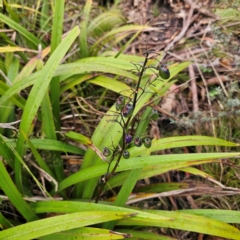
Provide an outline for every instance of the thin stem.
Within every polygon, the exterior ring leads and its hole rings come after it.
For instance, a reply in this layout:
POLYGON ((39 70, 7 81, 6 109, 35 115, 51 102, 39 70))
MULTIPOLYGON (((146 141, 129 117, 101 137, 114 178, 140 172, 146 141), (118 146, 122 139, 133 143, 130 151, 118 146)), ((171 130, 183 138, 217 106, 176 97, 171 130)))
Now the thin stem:
POLYGON ((133 104, 133 109, 135 108, 137 100, 138 91, 143 75, 143 74, 145 70, 146 65, 148 61, 149 52, 147 52, 145 58, 145 60, 140 73, 136 87, 134 95, 133 104))
MULTIPOLYGON (((115 157, 115 156, 114 152, 109 163, 106 175, 105 180, 101 185, 97 193, 96 199, 95 202, 97 203, 104 188, 107 183, 111 178, 115 172, 118 166, 121 159, 123 153, 126 147, 126 142, 125 140, 128 128, 129 122, 130 124, 131 117, 129 117, 125 123, 123 118, 123 126, 120 124, 122 127, 123 132, 122 135, 122 146, 119 152, 118 151, 118 155, 116 163, 113 168, 110 174, 109 175, 111 163, 115 157)), ((139 76, 135 89, 135 91, 133 91, 134 96, 133 99, 133 111, 134 111, 136 104, 138 100, 138 92, 143 75, 148 61, 148 57, 150 53, 148 50, 146 53, 144 62, 140 72, 139 76)), ((141 96, 143 94, 142 92, 141 96)))

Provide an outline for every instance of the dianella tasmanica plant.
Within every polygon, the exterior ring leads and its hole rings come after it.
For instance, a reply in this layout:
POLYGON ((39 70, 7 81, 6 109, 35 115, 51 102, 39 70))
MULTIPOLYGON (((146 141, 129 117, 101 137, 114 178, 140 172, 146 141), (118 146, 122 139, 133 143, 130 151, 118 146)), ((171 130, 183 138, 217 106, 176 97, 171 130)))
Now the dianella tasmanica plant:
POLYGON ((147 135, 142 135, 145 133, 140 131, 144 123, 145 127, 151 120, 158 120, 158 111, 154 109, 154 103, 159 102, 159 97, 153 98, 156 94, 151 92, 150 90, 156 88, 156 82, 166 80, 170 78, 170 72, 167 66, 162 64, 161 62, 158 62, 157 66, 152 66, 148 64, 150 59, 157 54, 150 50, 146 52, 144 63, 141 65, 134 64, 138 74, 138 79, 136 84, 131 88, 131 93, 127 96, 121 94, 117 99, 115 105, 116 112, 114 112, 112 121, 120 125, 121 138, 118 144, 114 145, 113 141, 111 146, 106 146, 102 148, 102 153, 107 160, 108 166, 106 173, 100 180, 96 202, 97 202, 104 187, 114 174, 122 158, 126 159, 130 158, 129 148, 132 146, 139 147, 143 146, 146 148, 150 148, 152 143, 151 137, 147 135), (141 108, 137 108, 139 101, 150 94, 153 97, 152 101, 147 102, 141 108), (154 72, 153 76, 146 79, 144 75, 145 75, 146 70, 150 70, 154 72), (112 170, 111 167, 113 160, 116 160, 113 165, 112 170), (148 106, 148 111, 143 112, 148 106))

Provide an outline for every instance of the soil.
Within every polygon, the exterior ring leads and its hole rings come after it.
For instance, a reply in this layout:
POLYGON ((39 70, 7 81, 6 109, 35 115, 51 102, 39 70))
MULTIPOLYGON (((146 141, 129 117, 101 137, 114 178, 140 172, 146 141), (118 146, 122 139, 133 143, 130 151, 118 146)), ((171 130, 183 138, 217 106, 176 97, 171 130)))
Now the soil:
MULTIPOLYGON (((146 49, 153 49, 157 52, 164 51, 164 57, 163 62, 170 65, 178 62, 182 62, 188 60, 192 62, 185 74, 179 75, 176 84, 173 85, 165 97, 160 106, 166 114, 162 114, 162 119, 159 123, 160 126, 171 123, 197 132, 201 131, 206 132, 210 135, 215 135, 210 123, 210 118, 219 117, 219 111, 228 112, 227 99, 239 96, 238 78, 240 74, 239 60, 240 46, 240 41, 238 27, 239 23, 235 19, 227 18, 224 22, 218 13, 226 9, 240 9, 240 4, 236 5, 228 1, 228 6, 222 0, 220 5, 215 1, 206 0, 204 1, 180 0, 132 0, 134 1, 122 0, 121 7, 123 12, 127 18, 129 23, 146 24, 155 28, 156 30, 142 33, 132 44, 128 51, 130 53, 144 55, 146 49), (207 119, 201 122, 200 126, 196 126, 199 119, 207 119), (237 86, 233 89, 233 82, 237 86), (190 122, 188 125, 182 123, 190 122)), ((240 107, 236 106, 231 115, 235 115, 240 107)))
MULTIPOLYGON (((239 82, 240 70, 240 42, 238 14, 237 13, 240 9, 240 5, 230 1, 213 1, 207 0, 203 1, 183 0, 135 0, 131 1, 123 0, 121 7, 129 23, 146 24, 156 28, 156 30, 142 33, 127 51, 130 53, 144 55, 146 49, 153 49, 157 52, 164 52, 163 62, 168 65, 188 60, 192 62, 186 71, 180 74, 160 104, 161 116, 158 121, 158 129, 153 125, 151 131, 153 135, 157 133, 160 137, 184 135, 205 135, 218 137, 237 142, 239 141, 239 114, 240 104, 238 100, 240 96, 240 86, 239 82), (226 8, 234 14, 223 19, 227 14, 226 8)), ((194 184, 201 189, 199 193, 188 194, 176 197, 160 198, 171 209, 194 208, 203 207, 210 208, 229 209, 223 202, 227 202, 232 209, 239 209, 235 203, 239 201, 238 193, 234 198, 227 197, 224 192, 219 195, 211 185, 182 172, 177 171, 142 182, 143 186, 157 182, 180 182, 190 184, 194 184), (221 196, 219 201, 214 200, 214 196, 221 196), (204 200, 200 196, 212 195, 204 200), (208 192, 214 189, 212 193, 208 192)), ((173 236, 183 239, 220 239, 215 237, 207 238, 201 234, 197 235, 174 231, 173 236)), ((224 176, 229 170, 226 164, 220 172, 210 168, 210 173, 224 184, 230 183, 224 176)), ((158 208, 159 198, 154 201, 145 203, 144 207, 151 208, 158 208)), ((183 148, 184 153, 203 151, 198 148, 183 148)), ((232 179, 239 179, 236 174, 232 179)), ((234 167, 238 168, 238 162, 234 167)), ((167 151, 163 154, 171 153, 167 151)))

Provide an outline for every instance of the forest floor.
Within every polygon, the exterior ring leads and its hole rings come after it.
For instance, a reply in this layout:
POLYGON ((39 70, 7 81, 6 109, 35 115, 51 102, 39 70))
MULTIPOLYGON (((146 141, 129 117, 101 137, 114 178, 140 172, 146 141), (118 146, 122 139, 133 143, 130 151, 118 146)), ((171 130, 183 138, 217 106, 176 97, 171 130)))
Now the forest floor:
POLYGON ((165 99, 161 104, 163 111, 163 120, 170 119, 178 125, 185 123, 183 127, 202 133, 202 132, 218 136, 216 129, 210 120, 219 116, 219 111, 224 115, 228 117, 231 110, 231 115, 235 115, 239 107, 228 102, 229 99, 235 99, 239 94, 238 80, 240 73, 239 58, 240 50, 239 19, 238 12, 240 4, 228 2, 227 4, 221 1, 221 5, 209 0, 203 1, 198 1, 184 0, 146 1, 137 0, 133 1, 122 1, 122 6, 123 12, 131 22, 142 24, 147 24, 157 29, 143 34, 131 45, 129 52, 134 54, 139 52, 142 56, 147 49, 155 49, 157 52, 164 51, 163 63, 171 64, 188 60, 192 62, 188 69, 188 79, 185 78, 181 79, 181 75, 176 79, 176 83, 172 86, 165 99), (184 118, 184 122, 179 120, 184 118))
MULTIPOLYGON (((143 33, 134 41, 128 51, 130 53, 143 55, 146 49, 154 49, 158 52, 164 51, 163 62, 168 65, 188 60, 192 62, 184 74, 180 74, 160 104, 161 114, 158 124, 161 137, 184 135, 205 135, 217 137, 232 141, 239 142, 240 134, 239 114, 240 106, 240 84, 239 80, 240 72, 240 34, 239 30, 240 20, 239 12, 240 8, 240 1, 217 1, 169 0, 161 1, 141 0, 129 1, 122 1, 122 10, 130 23, 147 24, 157 29, 150 32, 143 33)), ((168 197, 169 208, 179 209, 187 207, 196 208, 212 207, 222 209, 232 209, 239 210, 239 192, 229 197, 223 191, 217 193, 213 188, 206 190, 209 186, 205 181, 196 185, 204 190, 192 195, 183 195, 179 197, 168 197)), ((231 172, 228 165, 217 167, 213 165, 203 169, 208 173, 224 184, 234 187, 240 187, 239 183, 239 163, 237 160, 231 172)), ((192 178, 179 172, 164 175, 164 181, 190 181, 195 182, 197 178, 192 178)), ((201 148, 191 149, 185 148, 184 153, 205 151, 201 148)))

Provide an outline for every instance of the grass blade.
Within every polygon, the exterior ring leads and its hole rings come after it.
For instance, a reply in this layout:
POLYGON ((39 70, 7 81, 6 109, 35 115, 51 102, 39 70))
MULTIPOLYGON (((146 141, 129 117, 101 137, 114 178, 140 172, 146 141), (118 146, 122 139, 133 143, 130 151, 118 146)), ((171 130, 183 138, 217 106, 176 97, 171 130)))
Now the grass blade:
MULTIPOLYGON (((54 13, 52 30, 51 39, 51 54, 53 53, 61 41, 63 25, 64 13, 64 8, 65 0, 59 0, 55 2, 55 6, 54 13)), ((59 104, 60 98, 60 86, 59 77, 54 77, 51 82, 50 85, 50 92, 52 107, 52 111, 53 113, 55 126, 57 131, 61 130, 60 129, 60 102, 59 104)))
MULTIPOLYGON (((23 109, 26 101, 25 100, 25 99, 16 94, 12 94, 9 98, 5 99, 11 101, 13 104, 23 109)), ((5 95, 7 91, 13 89, 11 88, 4 83, 5 82, 0 81, 0 93, 1 95, 5 95)), ((4 102, 0 104, 2 106, 7 101, 2 101, 4 102)))
POLYGON ((44 44, 36 37, 19 24, 14 21, 1 13, 0 14, 0 21, 4 22, 6 24, 10 27, 14 29, 18 32, 34 45, 37 49, 37 47, 40 43, 44 48, 44 44))
POLYGON ((49 5, 50 5, 48 0, 43 0, 42 6, 41 9, 40 24, 40 26, 41 30, 46 31, 47 31, 47 27, 46 25, 48 21, 48 17, 50 16, 49 5))
POLYGON ((90 12, 92 4, 92 0, 87 0, 84 7, 83 12, 82 20, 80 26, 81 31, 80 40, 80 56, 81 58, 85 58, 89 56, 88 50, 87 37, 87 27, 88 25, 90 12))
MULTIPOLYGON (((82 149, 76 146, 70 144, 55 140, 49 139, 31 139, 31 143, 33 144, 35 148, 45 150, 49 150, 62 152, 75 154, 84 155, 85 151, 82 149)), ((8 142, 14 147, 16 146, 16 143, 10 139, 5 140, 8 142)), ((27 143, 26 147, 29 147, 27 143)))
POLYGON ((105 240, 120 239, 127 238, 131 235, 124 233, 111 231, 104 229, 95 228, 91 227, 84 227, 76 229, 75 229, 53 234, 43 237, 39 238, 42 240, 51 240, 53 239, 64 240, 105 240))
MULTIPOLYGON (((142 170, 140 175, 139 176, 138 180, 147 178, 151 177, 168 172, 173 170, 177 170, 181 169, 181 170, 192 165, 192 163, 187 162, 189 161, 182 162, 174 161, 171 163, 163 164, 165 163, 144 167, 142 170)), ((124 172, 120 173, 109 180, 108 184, 109 185, 105 187, 105 190, 107 190, 114 187, 121 186, 124 182, 129 173, 127 170, 126 172, 124 172)), ((216 160, 206 159, 207 160, 202 160, 194 161, 194 165, 210 163, 216 162, 216 160)))
MULTIPOLYGON (((217 146, 234 147, 239 146, 239 144, 221 139, 212 137, 205 136, 201 136, 195 135, 197 136, 187 136, 169 137, 156 140, 156 139, 152 141, 152 147, 148 150, 152 152, 159 151, 165 149, 175 148, 179 147, 190 146, 217 146)), ((146 149, 144 147, 140 147, 138 148, 134 147, 129 149, 131 156, 137 156, 145 153, 146 149)))
POLYGON ((4 229, 12 227, 12 224, 4 217, 2 213, 0 213, 0 224, 2 229, 4 229))
POLYGON ((164 235, 160 235, 157 233, 142 230, 136 231, 138 230, 126 229, 118 229, 120 228, 116 229, 121 232, 123 232, 131 234, 133 237, 130 239, 137 240, 141 239, 144 240, 150 240, 148 239, 155 240, 178 240, 178 239, 170 237, 164 235))
POLYGON ((51 42, 51 54, 53 53, 61 41, 63 25, 64 13, 64 8, 65 0, 59 0, 55 2, 54 14, 53 19, 52 33, 51 42))
MULTIPOLYGON (((53 116, 53 109, 55 108, 55 104, 57 104, 58 103, 51 104, 49 96, 47 91, 44 97, 41 104, 42 122, 42 132, 46 137, 48 139, 57 140, 56 131, 54 121, 55 118, 56 120, 56 116, 53 116)), ((53 152, 52 155, 52 162, 54 162, 55 163, 53 167, 57 181, 62 181, 64 178, 64 173, 61 155, 60 154, 59 152, 53 152)), ((60 123, 59 120, 58 123, 60 123)))
MULTIPOLYGON (((10 53, 7 53, 5 57, 5 61, 7 68, 7 76, 10 82, 8 83, 9 85, 12 84, 13 79, 15 78, 19 70, 19 59, 12 55, 14 54, 10 53), (9 63, 7 63, 7 59, 9 59, 9 63)), ((14 112, 14 105, 10 102, 5 102, 2 106, 1 104, 0 113, 0 123, 14 122, 15 121, 14 112)), ((0 129, 0 134, 3 134, 5 131, 5 136, 9 136, 12 135, 12 131, 10 131, 7 129, 0 129)))
POLYGON ((183 210, 179 211, 182 212, 196 215, 203 216, 221 221, 227 223, 234 223, 239 224, 240 222, 240 213, 239 211, 229 210, 208 209, 190 209, 188 210, 183 210))
MULTIPOLYGON (((61 127, 60 118, 60 81, 59 76, 52 78, 50 85, 50 95, 51 103, 50 103, 48 94, 47 92, 43 100, 42 104, 44 104, 46 110, 45 115, 43 111, 43 121, 46 132, 46 136, 47 138, 56 140, 57 138, 56 131, 60 131, 60 125, 61 127)), ((51 55, 52 55, 61 41, 63 27, 64 13, 64 8, 65 0, 55 1, 55 6, 54 11, 52 31, 51 38, 51 55)), ((53 161, 57 164, 54 164, 54 171, 56 175, 58 181, 64 180, 64 173, 62 161, 60 153, 57 152, 53 154, 53 161)))
MULTIPOLYGON (((155 156, 140 157, 132 158, 125 160, 121 161, 121 165, 117 168, 116 172, 120 172, 140 168, 146 168, 152 166, 153 170, 158 170, 164 167, 168 170, 171 169, 175 169, 179 167, 183 167, 190 166, 195 164, 199 164, 202 160, 205 164, 205 161, 211 162, 215 159, 229 157, 235 157, 240 155, 240 152, 232 152, 228 153, 210 153, 188 154, 174 154, 155 156), (186 166, 177 165, 182 163, 186 166), (157 164, 158 168, 156 169, 157 164)), ((59 183, 59 190, 62 190, 66 188, 79 182, 94 178, 94 179, 106 173, 107 165, 106 163, 104 164, 96 165, 82 170, 78 172, 73 174, 65 179, 59 183)), ((112 162, 112 167, 116 162, 116 160, 112 162)), ((113 170, 111 166, 110 171, 113 170)))
MULTIPOLYGON (((93 72, 110 73, 117 75, 123 76, 134 80, 138 80, 136 76, 128 71, 120 69, 123 62, 128 63, 127 69, 131 70, 132 66, 129 62, 116 59, 117 58, 102 58, 106 60, 103 62, 97 61, 92 58, 88 58, 83 61, 79 61, 74 63, 64 64, 59 66, 53 76, 62 76, 66 75, 62 81, 69 77, 73 75, 82 74, 89 72, 93 72)), ((0 99, 0 105, 22 90, 34 84, 37 79, 41 78, 42 71, 37 71, 39 72, 34 73, 27 77, 18 81, 10 88, 4 85, 3 90, 3 95, 0 99)), ((1 88, 1 81, 0 86, 1 88)))
MULTIPOLYGON (((8 197, 12 203, 16 208, 28 222, 29 221, 37 220, 38 218, 37 216, 31 208, 26 202, 23 198, 14 184, 7 171, 3 163, 3 161, 4 160, 0 159, 0 173, 1 177, 0 186, 1 188, 8 197)), ((0 238, 1 240, 1 236, 0 238)))
POLYGON ((32 239, 47 235, 52 233, 59 232, 79 227, 91 225, 108 221, 125 218, 127 217, 131 217, 130 213, 124 212, 126 213, 120 213, 116 214, 115 212, 103 211, 97 211, 90 215, 88 210, 87 212, 80 212, 69 214, 62 215, 54 217, 44 219, 24 224, 0 232, 0 239, 9 240, 13 240, 26 239, 24 240, 32 239))
MULTIPOLYGON (((42 70, 40 77, 36 81, 30 93, 23 112, 22 119, 20 126, 20 131, 27 135, 28 135, 31 128, 32 123, 40 105, 46 92, 48 88, 53 75, 63 56, 64 56, 79 33, 79 27, 74 27, 76 28, 72 29, 65 39, 64 39, 51 56, 42 70)), ((21 165, 19 161, 15 161, 15 178, 17 187, 22 191, 21 170, 21 165)), ((23 154, 23 149, 24 137, 21 132, 17 142, 17 146, 16 148, 20 156, 24 155, 23 154)))
POLYGON ((54 176, 48 165, 46 163, 42 158, 41 156, 36 149, 32 143, 26 135, 25 137, 26 143, 27 143, 36 159, 37 162, 40 167, 46 172, 53 177, 54 177, 54 176))
POLYGON ((197 215, 189 214, 181 212, 177 212, 153 210, 144 210, 149 213, 163 215, 172 219, 171 221, 167 221, 163 222, 152 220, 146 220, 138 219, 138 216, 131 219, 125 220, 119 220, 116 225, 133 226, 131 225, 140 226, 153 226, 158 227, 171 228, 206 234, 222 237, 229 239, 234 239, 238 240, 240 235, 240 231, 236 228, 230 225, 223 222, 217 221, 217 220, 204 217, 197 215))
MULTIPOLYGON (((234 227, 228 224, 212 219, 205 217, 200 216, 193 214, 185 213, 181 211, 173 211, 147 210, 138 210, 129 208, 125 208, 108 205, 91 203, 68 201, 62 201, 60 202, 52 201, 50 202, 42 202, 32 203, 31 206, 38 213, 53 212, 64 213, 68 213, 80 211, 91 211, 93 212, 97 210, 102 211, 116 211, 120 212, 125 211, 129 213, 137 213, 137 215, 131 218, 119 220, 116 225, 127 226, 141 226, 143 227, 152 226, 178 229, 190 231, 194 231, 207 234, 224 237, 228 239, 240 239, 238 238, 240 231, 234 227)), ((216 210, 209 210, 213 215, 216 210)), ((188 210, 193 212, 196 210, 188 210)), ((235 210, 233 214, 236 212, 235 210)))

